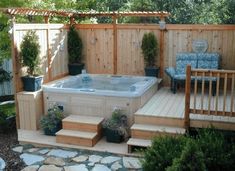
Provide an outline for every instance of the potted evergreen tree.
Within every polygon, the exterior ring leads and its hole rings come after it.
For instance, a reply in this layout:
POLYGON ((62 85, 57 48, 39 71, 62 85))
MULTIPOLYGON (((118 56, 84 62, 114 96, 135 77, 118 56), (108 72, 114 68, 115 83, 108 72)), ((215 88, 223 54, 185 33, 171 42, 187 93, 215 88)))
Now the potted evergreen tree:
POLYGON ((84 67, 84 63, 81 62, 82 58, 82 50, 83 46, 82 41, 77 31, 74 26, 72 26, 69 28, 68 35, 68 39, 67 45, 68 49, 69 61, 68 67, 69 73, 70 75, 74 75, 81 74, 81 72, 84 67))
POLYGON ((111 118, 106 119, 103 123, 103 127, 105 134, 107 143, 108 142, 110 142, 119 143, 123 141, 127 138, 128 138, 128 132, 127 117, 124 113, 123 110, 119 109, 115 109, 112 113, 112 114, 111 118))
POLYGON ((23 89, 26 91, 36 91, 40 89, 43 80, 43 76, 39 76, 38 71, 40 49, 39 40, 38 36, 37 36, 35 31, 28 31, 24 37, 20 47, 21 50, 20 55, 22 59, 23 66, 26 66, 28 75, 26 76, 21 77, 23 82, 23 89))
POLYGON ((155 66, 155 61, 157 56, 158 48, 158 44, 157 39, 153 32, 148 32, 150 33, 145 33, 142 40, 142 44, 141 47, 145 62, 145 75, 148 76, 152 76, 157 77, 158 75, 159 68, 155 66))

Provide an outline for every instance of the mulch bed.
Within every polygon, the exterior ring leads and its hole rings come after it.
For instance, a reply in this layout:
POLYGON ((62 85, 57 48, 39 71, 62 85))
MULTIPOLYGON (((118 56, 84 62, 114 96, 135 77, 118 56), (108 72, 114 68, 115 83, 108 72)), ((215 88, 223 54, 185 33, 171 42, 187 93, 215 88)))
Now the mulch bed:
POLYGON ((25 165, 24 164, 19 157, 20 154, 13 151, 12 150, 13 147, 18 145, 17 137, 17 133, 14 129, 14 131, 6 133, 1 133, 0 131, 0 157, 6 162, 6 166, 5 170, 8 171, 19 171, 24 168, 25 165))

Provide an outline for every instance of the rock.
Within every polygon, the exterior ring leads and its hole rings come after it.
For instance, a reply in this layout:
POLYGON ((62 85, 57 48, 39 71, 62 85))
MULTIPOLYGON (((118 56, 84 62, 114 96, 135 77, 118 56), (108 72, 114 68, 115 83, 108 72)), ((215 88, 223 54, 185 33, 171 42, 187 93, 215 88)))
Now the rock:
POLYGON ((76 156, 77 154, 77 152, 73 152, 59 149, 54 149, 50 151, 47 155, 49 156, 53 156, 63 158, 71 158, 76 156))
POLYGON ((25 154, 21 154, 20 157, 22 160, 23 158, 24 163, 29 166, 30 165, 31 165, 38 162, 42 162, 45 158, 41 156, 37 155, 30 154, 24 153, 25 154))
POLYGON ((93 171, 111 171, 107 166, 99 164, 96 164, 92 170, 93 171))
POLYGON ((65 164, 64 160, 62 158, 52 157, 48 157, 44 162, 44 164, 54 165, 59 166, 64 166, 65 164))
POLYGON ((109 157, 104 157, 101 161, 102 164, 110 164, 119 160, 121 160, 121 158, 120 157, 108 156, 109 157))
POLYGON ((87 169, 85 164, 82 164, 78 165, 68 166, 64 167, 64 171, 88 171, 88 169, 87 169))
POLYGON ((130 169, 140 169, 141 168, 141 164, 138 158, 128 157, 123 157, 123 164, 125 168, 130 169))
POLYGON ((39 169, 38 171, 62 171, 62 168, 54 166, 55 165, 42 165, 39 169))
POLYGON ((30 165, 32 166, 28 166, 21 170, 22 171, 37 171, 39 167, 39 165, 30 165))
POLYGON ((0 170, 3 170, 6 166, 5 162, 0 156, 0 170))
POLYGON ((96 155, 93 155, 89 156, 89 162, 96 163, 100 162, 102 158, 102 156, 96 155))
POLYGON ((94 166, 96 164, 92 162, 91 162, 87 164, 89 165, 87 166, 94 166))
POLYGON ((31 153, 35 152, 39 150, 38 148, 33 148, 26 150, 31 153))
POLYGON ((122 168, 122 164, 121 166, 119 162, 114 162, 116 163, 112 164, 111 169, 112 171, 116 171, 122 168))
POLYGON ((14 147, 12 150, 15 152, 22 153, 23 151, 23 146, 17 146, 19 147, 14 147))
POLYGON ((88 158, 88 156, 82 155, 79 156, 72 159, 72 160, 79 163, 81 162, 85 162, 88 158))
POLYGON ((39 153, 44 155, 45 154, 49 152, 49 150, 47 149, 43 149, 37 152, 39 152, 39 153))

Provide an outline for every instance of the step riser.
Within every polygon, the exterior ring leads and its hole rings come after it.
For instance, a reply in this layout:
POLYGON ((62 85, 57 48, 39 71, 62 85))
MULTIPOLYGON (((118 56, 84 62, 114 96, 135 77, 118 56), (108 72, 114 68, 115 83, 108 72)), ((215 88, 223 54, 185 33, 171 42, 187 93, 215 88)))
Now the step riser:
POLYGON ((154 137, 157 136, 170 135, 174 136, 178 134, 163 132, 148 131, 138 130, 131 130, 131 137, 133 138, 142 139, 146 139, 150 140, 154 137))
POLYGON ((63 120, 63 129, 69 130, 73 130, 90 132, 100 132, 102 128, 101 124, 97 125, 88 124, 84 123, 80 123, 64 122, 63 120))
POLYGON ((139 115, 135 115, 134 118, 136 124, 146 124, 157 125, 168 126, 175 127, 179 127, 183 128, 184 126, 184 121, 183 119, 167 118, 160 117, 148 116, 139 115))
POLYGON ((101 137, 102 136, 97 135, 95 138, 91 139, 77 137, 62 135, 57 135, 56 138, 56 142, 59 143, 74 145, 82 146, 93 147, 98 141, 101 137))

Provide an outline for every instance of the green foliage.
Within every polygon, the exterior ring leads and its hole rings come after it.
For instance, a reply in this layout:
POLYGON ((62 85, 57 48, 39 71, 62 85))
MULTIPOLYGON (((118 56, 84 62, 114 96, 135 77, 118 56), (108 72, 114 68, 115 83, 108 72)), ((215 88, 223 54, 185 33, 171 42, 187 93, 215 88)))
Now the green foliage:
POLYGON ((0 105, 0 132, 6 133, 13 130, 13 128, 14 130, 16 125, 15 120, 15 104, 3 104, 5 105, 0 105))
POLYGON ((143 55, 145 60, 146 66, 153 66, 155 65, 155 61, 157 54, 158 47, 158 43, 155 35, 153 34, 155 33, 150 32, 149 33, 145 33, 142 40, 142 44, 141 46, 143 55))
POLYGON ((219 131, 212 128, 208 128, 204 129, 198 131, 198 136, 194 137, 180 137, 167 137, 169 136, 161 137, 157 137, 153 139, 152 146, 150 147, 144 152, 143 169, 147 171, 160 171, 164 170, 171 171, 199 171, 203 170, 214 171, 226 171, 235 170, 235 142, 230 136, 228 141, 223 134, 219 131))
POLYGON ((197 144, 192 140, 188 140, 188 141, 182 152, 180 157, 173 160, 173 165, 167 168, 166 171, 205 171, 206 169, 204 161, 204 157, 197 144))
POLYGON ((35 72, 37 69, 39 63, 39 59, 40 49, 39 40, 38 36, 37 36, 35 31, 28 31, 24 37, 23 36, 23 40, 20 46, 21 51, 20 54, 22 58, 23 65, 27 67, 27 72, 29 75, 33 75, 37 74, 35 72))
POLYGON ((2 68, 0 68, 0 83, 2 83, 2 82, 11 80, 11 76, 9 72, 6 71, 2 68))
POLYGON ((40 124, 42 129, 47 129, 51 131, 60 123, 61 123, 62 119, 65 117, 62 110, 56 105, 55 104, 52 108, 48 109, 48 113, 42 117, 41 121, 40 119, 40 124))
POLYGON ((172 165, 174 157, 175 158, 176 158, 180 157, 182 149, 183 149, 185 145, 187 140, 186 138, 182 136, 174 137, 169 136, 165 136, 163 137, 158 137, 154 138, 152 142, 152 146, 147 149, 144 153, 144 159, 142 165, 144 170, 149 171, 162 171, 166 169, 167 167, 172 165))
POLYGON ((112 113, 112 114, 111 118, 105 120, 102 125, 104 129, 106 129, 117 130, 119 134, 125 136, 123 137, 127 137, 128 136, 128 132, 127 117, 124 113, 125 112, 121 109, 115 109, 112 113))
POLYGON ((82 41, 77 31, 74 26, 71 26, 68 33, 68 46, 69 63, 81 63, 82 55, 82 50, 83 46, 82 41))
POLYGON ((221 170, 225 170, 223 171, 230 170, 235 170, 235 159, 234 161, 235 155, 235 151, 230 151, 234 148, 235 144, 228 143, 225 138, 223 134, 217 130, 209 128, 205 129, 203 129, 199 131, 198 137, 196 139, 197 143, 199 147, 203 153, 205 158, 205 163, 208 170, 218 171, 221 170))

